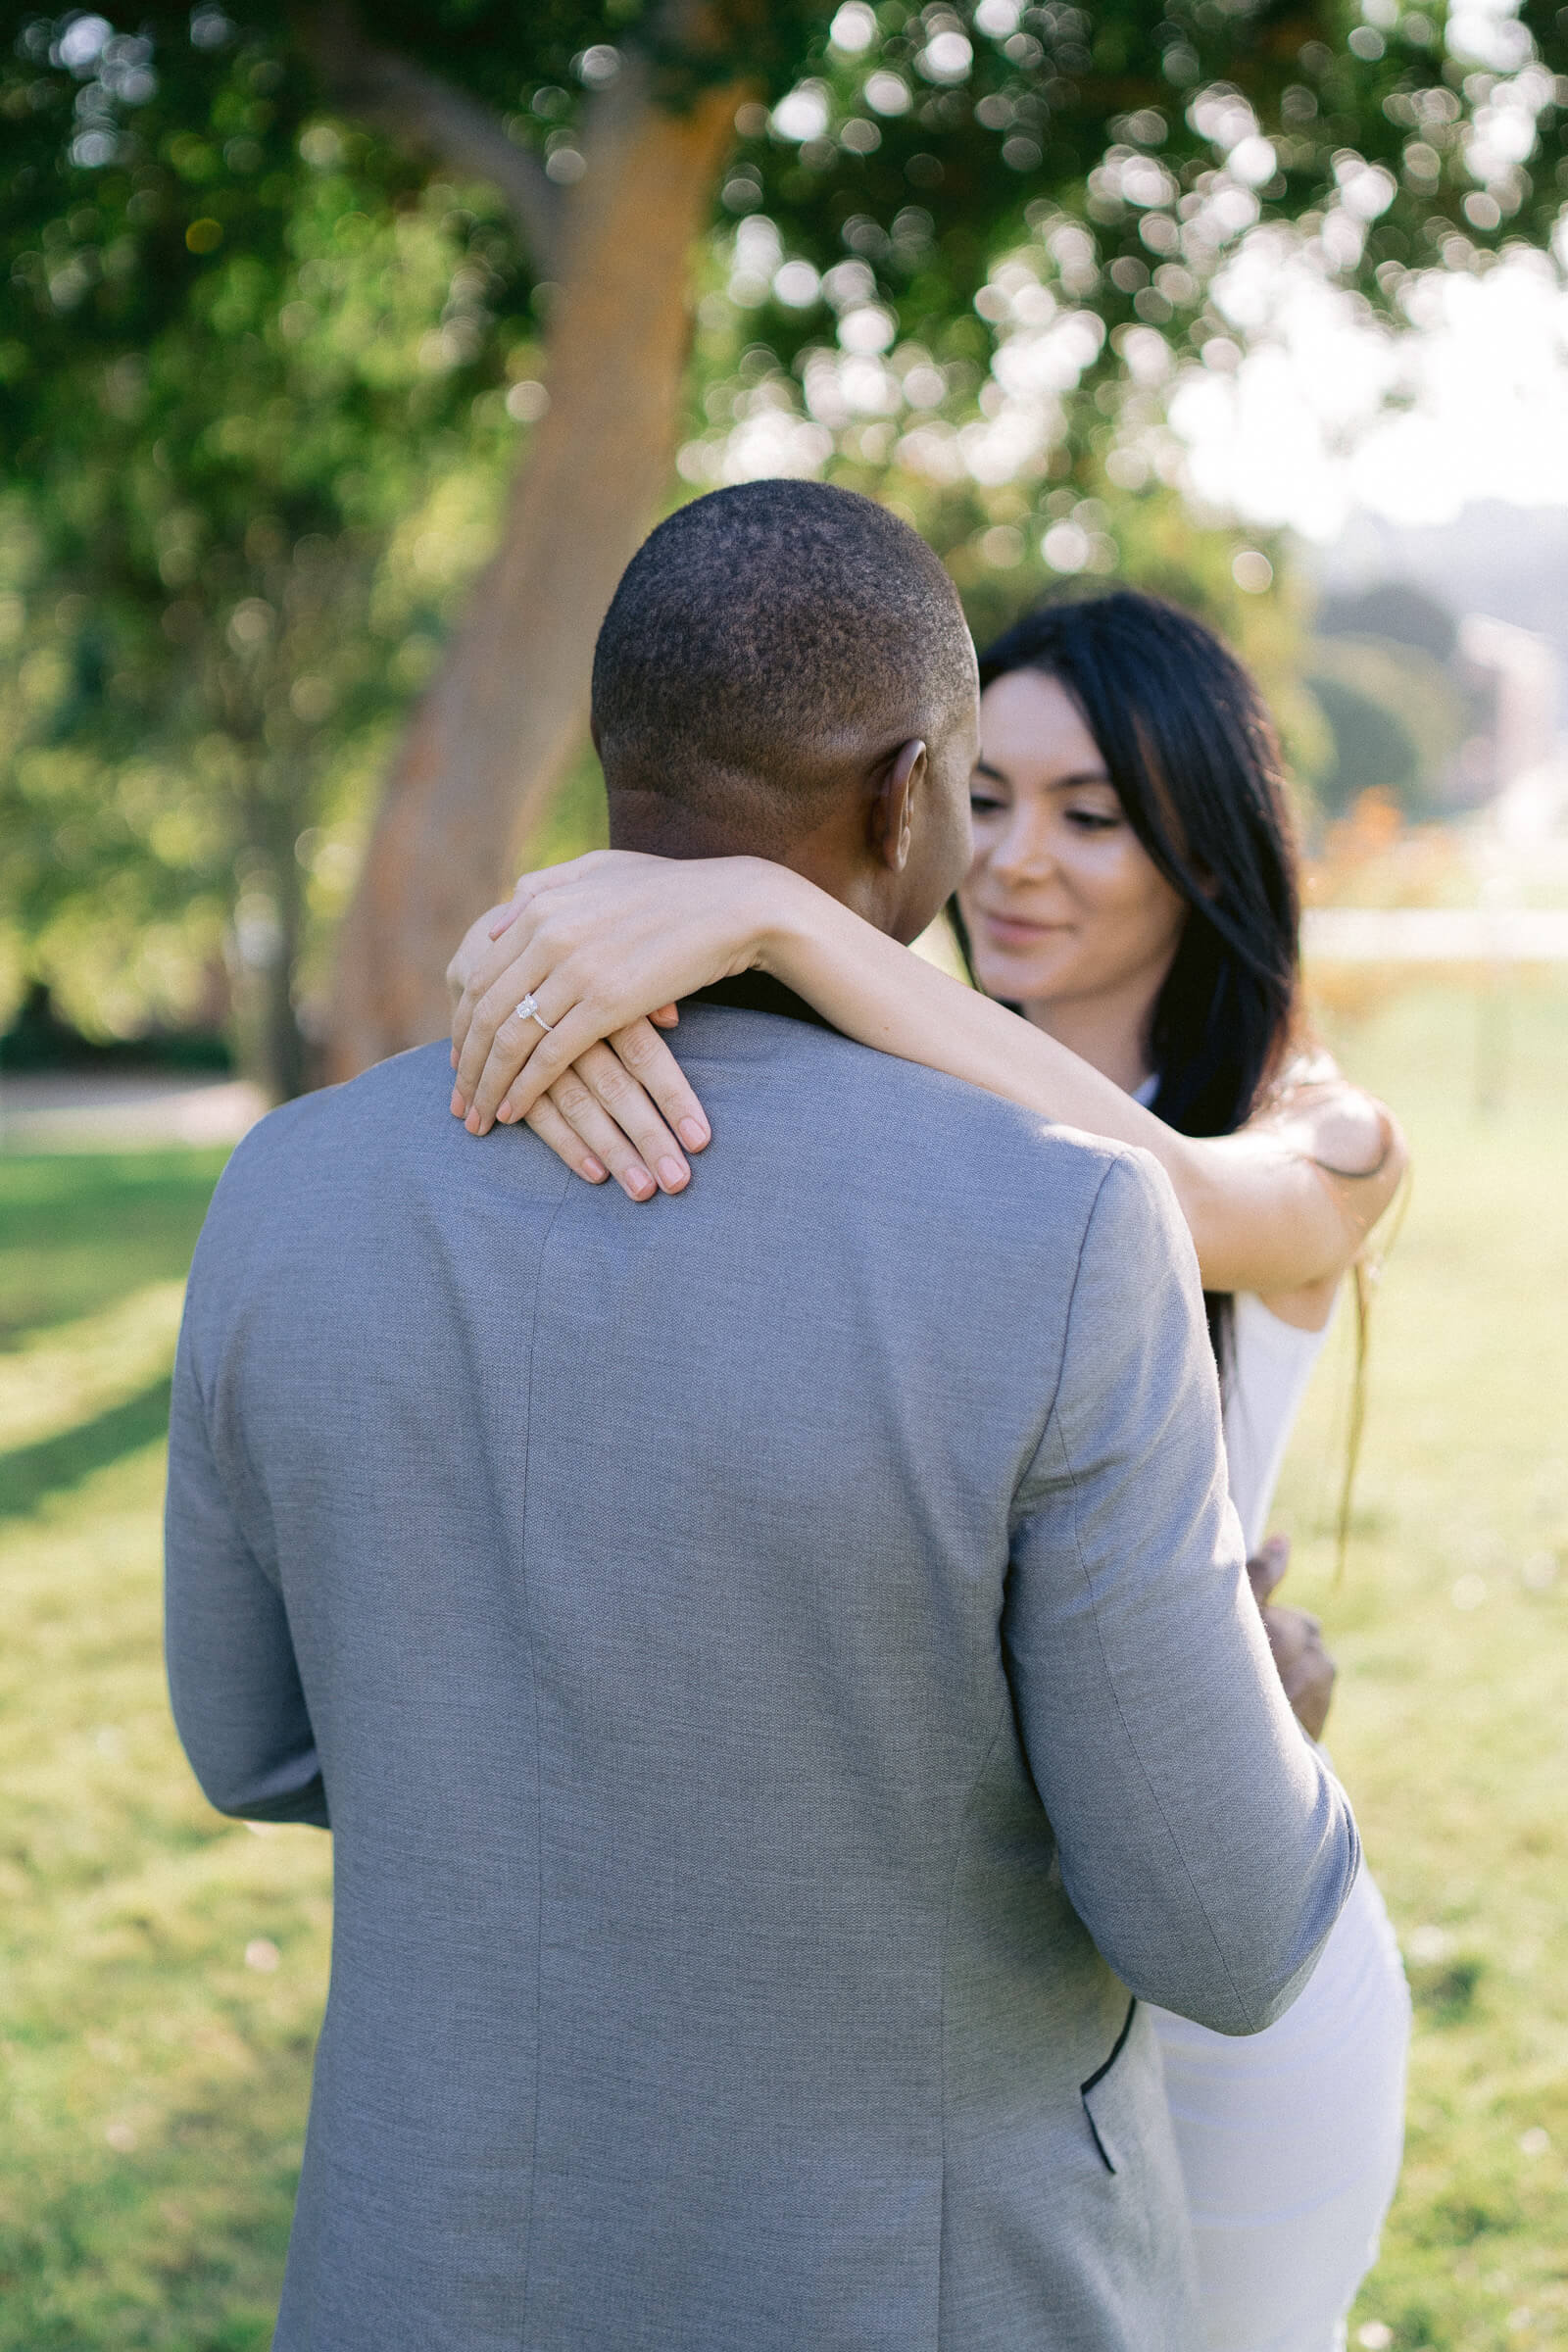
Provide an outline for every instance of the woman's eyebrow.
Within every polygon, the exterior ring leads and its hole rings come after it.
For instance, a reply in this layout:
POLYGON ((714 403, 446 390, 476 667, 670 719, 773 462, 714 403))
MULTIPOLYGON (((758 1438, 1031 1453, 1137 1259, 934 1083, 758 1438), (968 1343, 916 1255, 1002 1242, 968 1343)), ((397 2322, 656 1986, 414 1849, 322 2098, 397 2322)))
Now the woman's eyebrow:
MULTIPOLYGON (((1054 793, 1076 789, 1086 785, 1100 785, 1115 790, 1112 780, 1104 769, 1076 770, 1064 776, 1054 779, 1045 789, 1054 793)), ((971 773, 1010 787, 1011 780, 1006 771, 981 758, 976 760, 971 773)))

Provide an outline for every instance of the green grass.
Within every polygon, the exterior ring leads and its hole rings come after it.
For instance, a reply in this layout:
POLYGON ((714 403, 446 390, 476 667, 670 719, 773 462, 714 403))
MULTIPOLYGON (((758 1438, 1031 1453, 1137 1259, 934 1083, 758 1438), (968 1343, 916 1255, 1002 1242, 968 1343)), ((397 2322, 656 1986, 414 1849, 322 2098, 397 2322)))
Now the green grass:
POLYGON ((7 1640, 0 1653, 0 1909, 6 1921, 0 1985, 0 2345, 4 2352, 85 2352, 85 2347, 166 2347, 176 2352, 260 2352, 269 2343, 303 2132, 311 2055, 325 1985, 330 1880, 328 1841, 304 1830, 254 1835, 212 1814, 197 1791, 175 1744, 161 1682, 158 1534, 168 1382, 183 1272, 221 1153, 0 1159, 0 1570, 7 1640))
MULTIPOLYGON (((327 1841, 302 1829, 258 1836, 212 1815, 192 1785, 169 1727, 158 1649, 159 1439, 179 1280, 220 1154, 0 1159, 0 1774, 8 1795, 1 1837, 0 2352, 79 2352, 116 2345, 172 2352, 258 2352, 269 2343, 326 1972, 330 1876, 327 1841)), ((1375 1309, 1372 1404, 1348 1573, 1335 1588, 1329 1540, 1348 1373, 1337 1345, 1315 1387, 1275 1518, 1298 1539, 1289 1594, 1320 1609, 1343 1671, 1329 1736, 1409 1959, 1418 2016, 1405 2183, 1353 2328, 1385 2326, 1399 2352, 1516 2352, 1568 2341, 1568 1880, 1563 1868, 1568 1734, 1568 990, 1520 986, 1495 1111, 1475 1110, 1478 1021, 1472 998, 1426 988, 1377 1006, 1343 1040, 1348 1060, 1405 1115, 1419 1163, 1413 1202, 1375 1309)))
POLYGON ((1398 1107, 1415 1147, 1414 1194, 1373 1309, 1370 1413, 1350 1561, 1338 1589, 1327 1539, 1348 1370, 1343 1346, 1311 1397, 1275 1514, 1298 1535, 1298 1567, 1286 1591, 1322 1614, 1343 1672, 1328 1742, 1355 1801, 1369 1856, 1405 1948, 1418 2012, 1404 2178, 1378 2270, 1361 2296, 1354 2327, 1382 2322, 1398 2347, 1522 2348, 1568 2342, 1568 989, 1521 980, 1501 1017, 1463 989, 1410 991, 1342 1037, 1347 1061, 1398 1107))

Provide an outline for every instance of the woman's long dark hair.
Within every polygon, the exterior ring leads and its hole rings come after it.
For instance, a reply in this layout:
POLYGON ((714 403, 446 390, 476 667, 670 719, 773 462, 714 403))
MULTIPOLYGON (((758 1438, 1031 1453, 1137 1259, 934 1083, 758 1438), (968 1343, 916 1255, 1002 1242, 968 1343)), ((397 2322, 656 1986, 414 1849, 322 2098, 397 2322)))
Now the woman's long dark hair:
MULTIPOLYGON (((1279 1074, 1296 1035, 1299 985, 1298 857, 1276 731, 1251 678, 1212 632, 1192 616, 1141 591, 1121 591, 1045 604, 1028 612, 980 656, 981 687, 1016 670, 1033 670, 1058 681, 1077 703, 1137 838, 1190 909, 1177 952, 1154 1006, 1149 1048, 1159 1081, 1152 1111, 1177 1131, 1200 1137, 1230 1133, 1244 1124, 1279 1074)), ((1229 1358, 1230 1300, 1208 1295, 1209 1329, 1223 1377, 1229 1358)))

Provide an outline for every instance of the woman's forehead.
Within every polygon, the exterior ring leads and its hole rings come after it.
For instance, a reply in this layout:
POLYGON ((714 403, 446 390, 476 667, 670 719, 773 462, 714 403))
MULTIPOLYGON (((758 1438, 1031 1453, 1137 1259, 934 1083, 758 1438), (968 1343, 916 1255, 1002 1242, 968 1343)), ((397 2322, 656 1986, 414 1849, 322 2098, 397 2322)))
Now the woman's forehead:
POLYGON ((1104 759, 1074 697, 1057 678, 1032 670, 1012 671, 986 687, 981 706, 981 758, 1039 778, 1048 772, 1104 773, 1104 759))

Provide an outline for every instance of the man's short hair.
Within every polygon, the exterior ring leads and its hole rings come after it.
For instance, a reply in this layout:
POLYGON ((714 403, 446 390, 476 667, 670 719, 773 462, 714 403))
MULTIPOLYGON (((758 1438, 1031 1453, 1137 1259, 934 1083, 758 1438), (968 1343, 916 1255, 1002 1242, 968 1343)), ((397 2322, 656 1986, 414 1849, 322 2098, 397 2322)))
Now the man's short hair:
POLYGON ((769 478, 720 490, 688 504, 657 527, 628 565, 598 637, 593 671, 593 708, 608 788, 655 793, 705 820, 786 836, 820 820, 834 762, 940 732, 972 704, 976 674, 972 645, 954 585, 933 553, 909 526, 864 496, 811 481, 769 478))

